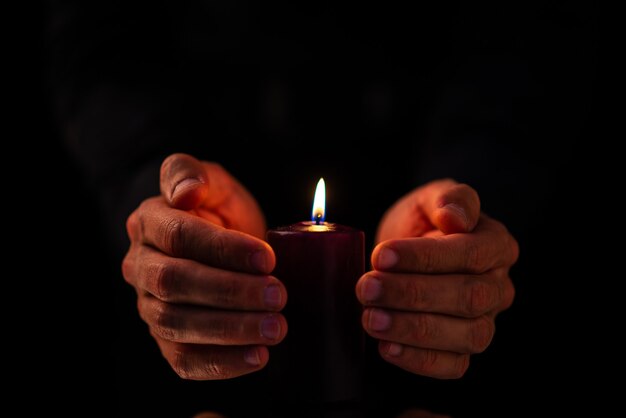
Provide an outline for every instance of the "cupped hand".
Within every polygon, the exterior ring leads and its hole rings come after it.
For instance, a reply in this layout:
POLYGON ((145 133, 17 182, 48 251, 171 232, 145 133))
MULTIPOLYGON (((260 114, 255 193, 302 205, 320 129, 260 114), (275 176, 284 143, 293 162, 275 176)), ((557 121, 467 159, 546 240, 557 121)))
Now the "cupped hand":
POLYGON ((128 217, 127 230, 131 244, 122 265, 124 279, 135 288, 138 296, 138 309, 141 317, 147 324, 163 355, 177 374, 186 379, 202 380, 231 378, 259 370, 265 366, 269 357, 267 346, 279 343, 287 333, 287 323, 279 312, 286 303, 287 295, 283 284, 269 274, 275 266, 275 256, 269 245, 261 239, 265 232, 265 221, 258 204, 248 191, 222 167, 214 163, 202 162, 186 154, 174 154, 165 159, 161 168, 161 195, 147 199, 128 217))
POLYGON ((379 353, 385 360, 412 373, 444 379, 462 377, 468 368, 471 354, 484 352, 494 336, 496 315, 510 306, 514 298, 514 288, 508 271, 518 258, 518 243, 501 223, 480 212, 480 199, 471 187, 447 179, 432 182, 409 193, 391 207, 381 221, 377 235, 377 245, 372 254, 373 271, 366 273, 357 284, 357 296, 365 308, 362 317, 363 326, 368 334, 379 340, 379 353))

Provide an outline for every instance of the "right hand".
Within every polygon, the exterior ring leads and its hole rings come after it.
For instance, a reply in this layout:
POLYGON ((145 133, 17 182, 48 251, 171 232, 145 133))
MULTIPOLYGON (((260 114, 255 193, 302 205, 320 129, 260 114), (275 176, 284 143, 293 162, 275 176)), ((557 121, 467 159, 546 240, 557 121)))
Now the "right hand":
POLYGON ((121 266, 125 280, 135 288, 138 296, 138 309, 141 317, 147 324, 163 355, 177 374, 183 378, 198 380, 227 379, 260 370, 267 364, 269 357, 267 346, 279 343, 287 333, 287 322, 279 312, 286 304, 287 294, 282 282, 269 275, 275 265, 275 256, 270 246, 261 239, 265 233, 265 220, 253 196, 222 167, 214 163, 202 162, 186 154, 173 154, 163 161, 160 181, 161 195, 146 199, 127 219, 127 230, 131 245, 121 266))

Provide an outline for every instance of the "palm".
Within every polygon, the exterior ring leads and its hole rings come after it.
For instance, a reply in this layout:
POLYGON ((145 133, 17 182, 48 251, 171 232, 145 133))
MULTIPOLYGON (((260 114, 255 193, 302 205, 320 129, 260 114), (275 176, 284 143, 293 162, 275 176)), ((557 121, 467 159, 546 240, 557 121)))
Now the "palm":
POLYGON ((395 203, 385 214, 379 226, 376 239, 377 243, 390 239, 414 237, 419 237, 436 229, 433 225, 422 208, 422 203, 425 197, 420 189, 418 189, 406 195, 395 203))

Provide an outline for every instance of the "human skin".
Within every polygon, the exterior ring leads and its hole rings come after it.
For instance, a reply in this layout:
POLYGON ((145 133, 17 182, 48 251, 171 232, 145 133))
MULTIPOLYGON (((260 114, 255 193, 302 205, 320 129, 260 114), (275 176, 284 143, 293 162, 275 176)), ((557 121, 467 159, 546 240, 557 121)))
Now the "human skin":
MULTIPOLYGON (((131 244, 122 265, 124 279, 136 289, 138 310, 171 367, 182 378, 198 380, 227 379, 260 370, 267 364, 269 357, 267 346, 279 343, 287 334, 287 320, 279 313, 287 301, 287 293, 281 281, 270 274, 275 266, 275 254, 263 239, 266 227, 263 215, 256 201, 245 188, 219 165, 200 161, 189 155, 174 154, 164 160, 161 170, 161 195, 146 199, 128 218, 127 229, 131 244)), ((413 373, 440 378, 461 377, 469 365, 469 354, 484 350, 493 336, 495 315, 512 304, 514 290, 507 271, 517 258, 517 245, 504 226, 481 213, 476 191, 449 179, 430 183, 408 194, 391 207, 381 222, 372 259, 374 270, 365 274, 356 285, 357 298, 364 304, 363 323, 365 330, 380 341, 379 348, 382 358, 413 373), (393 252, 398 256, 393 265, 393 252)))
POLYGON ((379 351, 383 359, 412 373, 443 379, 462 377, 468 368, 471 354, 483 352, 488 346, 494 336, 496 315, 510 306, 514 298, 514 288, 509 275, 509 269, 517 260, 519 251, 517 242, 502 224, 480 212, 480 203, 477 192, 468 186, 448 179, 431 182, 410 192, 390 208, 381 221, 377 234, 377 244, 371 256, 373 270, 365 274, 356 285, 357 296, 365 308, 362 317, 363 326, 368 334, 379 340, 379 351))
POLYGON ((265 221, 258 205, 250 193, 219 165, 200 161, 188 155, 175 154, 164 160, 161 169, 161 195, 146 199, 127 219, 127 229, 131 244, 122 265, 123 276, 137 290, 137 305, 141 317, 147 324, 163 355, 177 374, 185 379, 206 380, 234 378, 263 368, 269 359, 267 346, 280 342, 287 333, 287 322, 279 312, 287 302, 287 293, 282 283, 270 274, 275 265, 275 256, 269 245, 261 239, 265 233, 265 221))

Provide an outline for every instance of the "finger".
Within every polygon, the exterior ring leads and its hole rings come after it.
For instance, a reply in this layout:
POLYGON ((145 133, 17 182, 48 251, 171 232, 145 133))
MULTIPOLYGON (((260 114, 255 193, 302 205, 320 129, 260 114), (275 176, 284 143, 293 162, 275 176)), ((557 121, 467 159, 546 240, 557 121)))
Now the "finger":
POLYGON ((281 314, 274 313, 270 314, 211 310, 192 306, 180 305, 166 303, 147 295, 138 298, 138 309, 141 317, 150 327, 154 334, 168 341, 198 344, 233 345, 246 345, 255 344, 272 345, 281 341, 287 333, 287 322, 281 314))
POLYGON ((419 236, 426 237, 437 237, 445 235, 443 232, 438 229, 433 229, 431 230, 426 232, 419 236))
POLYGON ((135 262, 129 261, 125 275, 132 275, 137 287, 151 294, 162 301, 172 303, 199 305, 222 309, 262 311, 280 311, 287 301, 287 293, 283 284, 274 277, 262 275, 254 275, 214 268, 191 260, 169 257, 158 251, 146 246, 142 246, 136 251, 140 252, 135 262))
POLYGON ((172 207, 185 210, 193 209, 199 206, 207 197, 209 190, 208 186, 209 180, 202 163, 190 155, 178 153, 171 155, 164 160, 161 166, 160 175, 160 186, 162 195, 172 207))
POLYGON ((459 184, 450 179, 431 182, 419 189, 417 195, 419 207, 423 210, 433 225, 446 234, 472 231, 478 222, 480 213, 480 201, 477 192, 472 188, 465 184, 459 184))
POLYGON ((136 256, 137 250, 136 250, 139 245, 132 244, 125 256, 123 260, 121 265, 122 271, 122 275, 126 282, 132 286, 136 288, 137 286, 137 276, 136 272, 137 268, 136 263, 136 256))
POLYGON ((127 219, 126 224, 127 235, 132 243, 141 240, 141 233, 138 213, 137 209, 131 213, 127 219))
POLYGON ((199 207, 195 210, 197 215, 214 224, 224 227, 226 227, 225 223, 223 218, 216 214, 212 211, 202 208, 204 207, 199 207))
POLYGON ((227 228, 242 231, 262 239, 265 233, 265 220, 256 200, 241 184, 222 167, 218 164, 210 162, 202 162, 189 155, 183 154, 173 154, 164 160, 161 169, 161 192, 169 206, 177 209, 188 210, 194 209, 198 215, 217 224, 227 228))
POLYGON ((167 341, 153 334, 160 348, 163 355, 176 373, 183 379, 198 380, 219 380, 232 378, 247 374, 262 369, 267 364, 269 357, 268 347, 260 346, 234 346, 230 347, 205 345, 184 344, 167 341))
POLYGON ((375 271, 366 273, 357 281, 356 291, 359 301, 366 306, 387 308, 405 311, 438 313, 467 318, 474 318, 488 313, 498 309, 504 305, 511 305, 506 299, 512 296, 507 288, 513 285, 503 269, 497 269, 482 275, 456 274, 447 274, 431 275, 390 273, 375 271))
POLYGON ((443 315, 384 310, 379 308, 369 308, 364 310, 362 317, 362 324, 367 333, 375 338, 420 348, 470 354, 482 352, 487 348, 491 341, 495 332, 495 326, 492 317, 486 315, 472 319, 464 319, 443 315))
POLYGON ((503 225, 485 215, 481 215, 481 220, 473 232, 469 234, 455 234, 436 237, 424 237, 389 240, 377 245, 372 254, 372 264, 376 270, 421 273, 471 273, 480 274, 496 267, 512 265, 517 259, 519 251, 517 243, 503 225))
POLYGON ((229 229, 233 229, 245 232, 251 235, 262 239, 265 235, 265 220, 256 200, 243 185, 218 164, 209 162, 202 162, 209 181, 209 190, 206 198, 202 203, 202 207, 198 208, 198 213, 203 217, 208 211, 213 217, 218 216, 220 220, 219 224, 229 229))
POLYGON ((457 379, 463 376, 469 367, 470 354, 459 354, 435 350, 410 347, 399 344, 386 341, 379 342, 379 352, 386 361, 412 373, 425 376, 441 379, 457 379))
POLYGON ((243 272, 269 274, 275 267, 275 257, 272 249, 266 242, 239 231, 227 229, 211 223, 197 216, 171 208, 159 197, 144 200, 138 211, 139 227, 142 234, 142 242, 157 248, 166 254, 176 257, 191 259, 218 268, 243 272))

